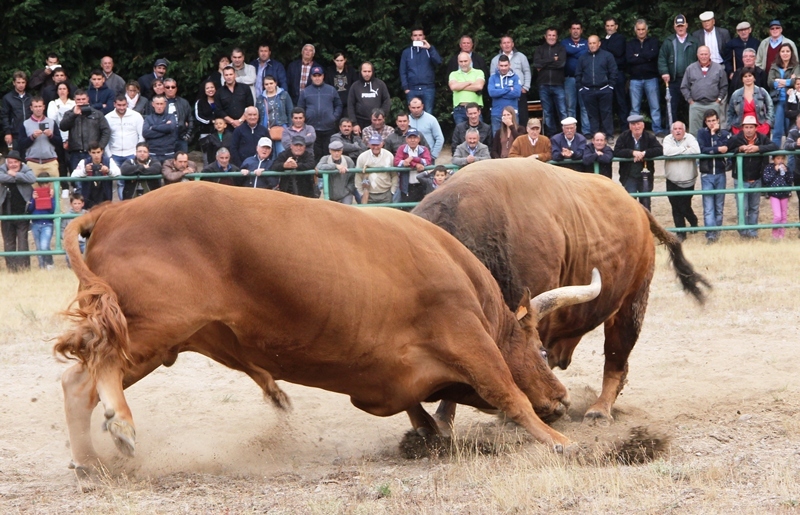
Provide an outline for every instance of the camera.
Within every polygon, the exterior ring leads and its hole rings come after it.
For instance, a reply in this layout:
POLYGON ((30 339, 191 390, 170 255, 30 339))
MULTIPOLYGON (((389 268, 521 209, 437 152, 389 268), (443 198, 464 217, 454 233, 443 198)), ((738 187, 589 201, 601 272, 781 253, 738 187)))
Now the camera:
POLYGON ((98 164, 92 163, 92 174, 95 175, 100 175, 101 173, 102 168, 102 164, 98 164))
POLYGON ((80 107, 81 113, 84 116, 88 116, 92 113, 92 109, 90 105, 84 105, 80 107))
POLYGON ((44 131, 48 129, 49 128, 48 126, 49 124, 45 122, 42 122, 38 124, 39 126, 39 130, 44 131))

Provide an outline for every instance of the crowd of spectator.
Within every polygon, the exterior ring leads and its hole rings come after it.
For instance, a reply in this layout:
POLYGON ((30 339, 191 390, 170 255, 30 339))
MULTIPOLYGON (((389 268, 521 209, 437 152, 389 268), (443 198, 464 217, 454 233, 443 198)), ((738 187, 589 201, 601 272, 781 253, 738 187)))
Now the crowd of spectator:
MULTIPOLYGON (((43 67, 30 74, 17 70, 0 107, 0 124, 8 150, 0 174, 0 202, 3 214, 29 213, 36 176, 128 176, 136 180, 118 181, 116 198, 128 199, 200 171, 232 174, 209 179, 223 184, 272 189, 318 198, 324 181, 312 175, 260 176, 266 171, 339 170, 328 181, 329 199, 344 203, 417 202, 444 179, 423 169, 438 160, 446 141, 434 110, 437 70, 445 61, 418 26, 410 31, 410 43, 398 57, 400 83, 407 110, 394 114, 394 127, 388 123, 393 95, 369 61, 352 66, 344 53, 336 53, 327 69, 316 58, 316 47, 307 43, 287 66, 272 58, 270 44, 259 45, 256 58, 248 63, 241 47, 219 57, 217 68, 200 84, 198 92, 183 95, 176 80, 169 77, 170 61, 157 58, 151 72, 128 82, 114 72, 113 57, 104 56, 84 87, 76 87, 56 54, 48 55, 43 67), (202 168, 189 160, 188 150, 196 142, 202 152, 202 168), (407 171, 384 170, 400 166, 407 171), (354 167, 361 173, 344 173, 354 167)), ((800 145, 800 71, 795 43, 784 36, 780 20, 769 23, 769 37, 759 42, 747 20, 736 25, 736 37, 717 25, 713 11, 699 15, 699 28, 690 34, 688 18, 679 14, 673 18, 674 33, 661 42, 649 35, 646 20, 635 20, 627 40, 614 17, 604 20, 604 34, 584 36, 584 24, 573 22, 562 40, 556 28, 547 28, 530 62, 507 34, 500 38, 496 54, 490 60, 478 53, 470 36, 464 35, 446 65, 455 127, 450 144, 453 164, 462 165, 485 159, 526 158, 553 162, 575 171, 590 172, 597 163, 601 174, 611 178, 613 156, 633 159, 619 164, 620 183, 630 192, 652 191, 653 156, 688 154, 760 153, 800 145), (538 97, 542 117, 529 117, 529 100, 538 97)), ((774 160, 759 156, 744 159, 744 187, 800 184, 799 160, 774 160)), ((694 190, 698 172, 696 159, 669 160, 665 167, 668 191, 694 190)), ((77 181, 68 188, 86 209, 116 197, 110 181, 77 181)), ((722 158, 699 160, 702 189, 722 190, 732 161, 722 158)), ((6 250, 27 250, 27 221, 2 221, 6 250)), ((689 196, 670 197, 676 227, 699 225, 689 196)), ((704 225, 720 225, 725 195, 704 195, 704 225)), ((760 194, 746 194, 744 208, 748 223, 757 223, 760 194)), ((786 222, 786 194, 772 195, 776 223, 786 222)), ((716 242, 719 232, 708 231, 708 242, 716 242)), ((755 230, 740 231, 743 238, 753 237, 755 230)), ((649 210, 648 197, 639 201, 649 210)))

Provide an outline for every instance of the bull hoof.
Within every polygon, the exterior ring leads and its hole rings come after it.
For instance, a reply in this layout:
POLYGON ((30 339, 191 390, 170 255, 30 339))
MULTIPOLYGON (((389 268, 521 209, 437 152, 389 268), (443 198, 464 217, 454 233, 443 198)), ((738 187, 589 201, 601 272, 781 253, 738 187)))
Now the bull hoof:
POLYGON ((606 427, 610 426, 613 421, 613 418, 610 414, 604 413, 598 410, 591 410, 587 411, 584 417, 584 423, 590 425, 595 426, 606 427))
POLYGON ((119 451, 126 456, 133 457, 135 453, 135 428, 128 422, 116 419, 110 419, 105 422, 105 427, 110 433, 114 443, 119 451))
POLYGON ((559 403, 556 408, 548 412, 542 413, 541 416, 538 410, 537 414, 545 423, 549 424, 563 417, 567 412, 567 406, 562 403, 559 403))
POLYGON ((271 401, 274 406, 279 409, 287 412, 292 411, 292 407, 290 399, 284 391, 280 389, 276 389, 276 391, 271 392, 267 395, 271 401))

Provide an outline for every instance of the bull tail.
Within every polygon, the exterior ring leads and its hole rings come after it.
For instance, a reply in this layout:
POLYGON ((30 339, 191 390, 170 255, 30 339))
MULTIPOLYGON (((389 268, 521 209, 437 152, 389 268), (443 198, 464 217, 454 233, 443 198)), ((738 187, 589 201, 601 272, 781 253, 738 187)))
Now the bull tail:
POLYGON ((68 225, 64 234, 64 248, 69 257, 72 268, 79 280, 78 294, 64 313, 73 323, 72 328, 57 338, 53 350, 54 354, 78 361, 85 365, 94 378, 100 366, 116 365, 123 369, 130 361, 128 328, 126 319, 119 305, 117 296, 108 283, 89 269, 80 251, 78 235, 89 236, 97 221, 111 204, 101 206, 78 218, 68 225))
POLYGON ((700 273, 696 272, 693 266, 686 258, 683 252, 681 243, 675 235, 666 230, 660 225, 649 211, 645 209, 649 221, 651 233, 663 244, 667 247, 671 263, 679 279, 684 290, 691 294, 700 304, 704 304, 706 297, 706 293, 699 287, 701 285, 708 289, 712 288, 711 284, 700 273))

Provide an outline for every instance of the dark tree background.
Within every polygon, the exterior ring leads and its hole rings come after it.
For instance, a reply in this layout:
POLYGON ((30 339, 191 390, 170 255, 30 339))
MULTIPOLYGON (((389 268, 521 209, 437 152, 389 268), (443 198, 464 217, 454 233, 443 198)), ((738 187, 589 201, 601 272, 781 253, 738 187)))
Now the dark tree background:
MULTIPOLYGON (((753 25, 755 38, 766 37, 768 21, 781 18, 786 36, 792 39, 800 22, 800 13, 788 3, 775 1, 715 0, 700 5, 673 0, 646 3, 639 0, 591 0, 579 3, 562 0, 501 1, 485 0, 335 0, 329 3, 316 0, 260 0, 219 2, 207 0, 86 0, 73 3, 62 0, 6 0, 0 30, 0 94, 11 89, 11 75, 16 68, 29 72, 42 67, 47 52, 57 52, 74 83, 85 86, 90 70, 98 66, 101 56, 110 55, 115 59, 117 71, 126 81, 150 71, 155 58, 165 57, 173 63, 167 74, 178 79, 183 95, 193 100, 200 81, 216 67, 216 56, 240 45, 249 61, 255 57, 259 41, 270 42, 274 57, 285 64, 298 57, 302 44, 311 43, 317 47, 317 58, 328 65, 334 52, 343 51, 356 66, 367 58, 374 63, 377 74, 399 95, 398 63, 401 50, 410 44, 410 27, 422 24, 431 43, 436 46, 445 61, 455 52, 461 34, 473 35, 479 52, 489 59, 498 51, 498 37, 507 33, 514 37, 517 49, 531 57, 547 26, 555 26, 565 38, 571 20, 580 20, 585 28, 584 35, 603 34, 603 18, 617 16, 622 34, 633 38, 633 22, 641 17, 649 22, 651 34, 661 39, 672 31, 672 17, 681 12, 690 20, 690 32, 701 27, 697 17, 701 11, 714 10, 718 25, 729 29, 735 35, 735 25, 745 19, 753 25)), ((445 86, 447 79, 442 65, 436 112, 444 122, 449 120, 450 95, 445 86)), ((403 107, 398 95, 393 109, 403 107)))

